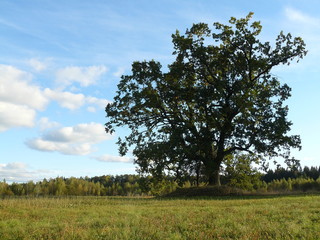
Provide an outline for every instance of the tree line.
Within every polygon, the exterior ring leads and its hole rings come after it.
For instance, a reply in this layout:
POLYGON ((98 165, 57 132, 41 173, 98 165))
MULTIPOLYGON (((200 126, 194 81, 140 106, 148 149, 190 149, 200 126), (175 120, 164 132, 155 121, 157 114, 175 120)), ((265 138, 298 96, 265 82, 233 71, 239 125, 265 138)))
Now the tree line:
MULTIPOLYGON (((18 183, 14 182, 10 184, 4 180, 0 182, 0 196, 32 196, 36 197, 43 196, 135 196, 160 195, 171 192, 179 188, 186 188, 199 185, 203 186, 207 184, 200 178, 200 184, 196 176, 190 176, 183 181, 177 181, 175 177, 171 176, 167 176, 160 180, 150 176, 128 175, 118 175, 116 176, 108 175, 101 176, 78 178, 73 177, 69 178, 60 177, 49 179, 45 179, 38 182, 29 181, 25 183, 18 183)), ((263 174, 255 169, 248 169, 239 167, 235 168, 225 168, 224 173, 221 179, 223 184, 233 187, 248 191, 271 192, 306 191, 320 191, 320 167, 307 167, 296 169, 287 169, 280 167, 274 170, 270 170, 263 174)))

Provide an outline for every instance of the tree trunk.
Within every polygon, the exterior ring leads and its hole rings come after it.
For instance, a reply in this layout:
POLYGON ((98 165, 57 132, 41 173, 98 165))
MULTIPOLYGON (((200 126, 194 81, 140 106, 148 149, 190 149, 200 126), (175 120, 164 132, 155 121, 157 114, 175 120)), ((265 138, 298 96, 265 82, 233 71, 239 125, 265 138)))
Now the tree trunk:
POLYGON ((205 161, 204 160, 205 171, 208 178, 209 185, 220 186, 221 186, 220 177, 220 166, 222 162, 224 157, 223 152, 223 145, 221 148, 222 150, 220 151, 215 151, 212 144, 210 144, 210 145, 208 148, 208 154, 205 156, 207 157, 205 161))
POLYGON ((219 170, 214 170, 213 173, 211 173, 208 177, 209 185, 220 186, 221 186, 220 177, 219 170))
POLYGON ((220 177, 220 166, 223 159, 223 157, 219 158, 218 158, 214 156, 206 162, 205 169, 206 167, 205 171, 208 178, 209 185, 220 186, 221 186, 220 177))

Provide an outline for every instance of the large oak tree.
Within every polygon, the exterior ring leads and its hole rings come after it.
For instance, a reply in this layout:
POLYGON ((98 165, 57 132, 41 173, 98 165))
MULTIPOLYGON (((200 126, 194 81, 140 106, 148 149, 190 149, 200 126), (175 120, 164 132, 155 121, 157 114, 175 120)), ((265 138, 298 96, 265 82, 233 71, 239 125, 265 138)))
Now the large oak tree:
POLYGON ((288 157, 291 148, 300 148, 300 136, 288 136, 292 123, 287 119, 288 109, 284 102, 290 95, 290 86, 283 84, 270 72, 275 66, 289 63, 296 58, 298 60, 306 54, 305 45, 302 39, 298 37, 294 38, 289 34, 280 33, 273 44, 261 42, 258 38, 262 28, 260 22, 250 20, 254 14, 250 13, 246 18, 231 18, 228 25, 214 22, 212 30, 204 23, 195 24, 182 35, 178 31, 172 35, 174 49, 175 61, 169 65, 167 71, 163 72, 161 63, 154 61, 133 62, 131 75, 122 76, 114 101, 106 106, 107 119, 106 128, 107 133, 113 133, 117 127, 127 126, 131 131, 125 138, 118 141, 120 153, 124 156, 131 146, 140 172, 156 175, 173 172, 178 176, 195 173, 202 169, 207 177, 209 184, 220 184, 220 168, 226 156, 239 152, 250 152, 263 158, 280 156, 288 157))

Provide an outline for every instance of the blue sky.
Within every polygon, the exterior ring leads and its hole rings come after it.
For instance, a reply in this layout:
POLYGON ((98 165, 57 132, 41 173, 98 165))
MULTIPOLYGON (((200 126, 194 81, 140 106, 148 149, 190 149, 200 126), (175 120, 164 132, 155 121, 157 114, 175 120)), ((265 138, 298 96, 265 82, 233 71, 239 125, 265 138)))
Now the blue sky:
POLYGON ((169 1, 131 0, 103 1, 63 0, 0 0, 0 7, 0 151, 0 179, 17 182, 62 176, 66 177, 95 176, 106 174, 115 174, 135 173, 135 167, 132 162, 131 156, 119 157, 116 144, 117 136, 125 134, 125 129, 120 129, 113 137, 104 132, 105 115, 104 108, 107 102, 112 101, 121 75, 130 73, 131 62, 155 59, 165 66, 173 60, 172 51, 171 36, 177 29, 182 33, 194 23, 203 22, 210 24, 216 21, 226 23, 230 17, 245 17, 251 10, 255 13, 254 20, 260 20, 264 28, 260 39, 273 42, 280 30, 304 38, 309 54, 297 64, 277 67, 273 73, 283 82, 287 82, 292 89, 292 97, 288 100, 289 110, 289 119, 294 123, 291 134, 300 134, 302 139, 302 151, 293 151, 293 156, 300 160, 303 166, 320 166, 320 160, 318 156, 320 127, 319 123, 320 111, 319 107, 320 99, 319 63, 320 55, 320 2, 309 0, 232 1, 178 0, 169 1))

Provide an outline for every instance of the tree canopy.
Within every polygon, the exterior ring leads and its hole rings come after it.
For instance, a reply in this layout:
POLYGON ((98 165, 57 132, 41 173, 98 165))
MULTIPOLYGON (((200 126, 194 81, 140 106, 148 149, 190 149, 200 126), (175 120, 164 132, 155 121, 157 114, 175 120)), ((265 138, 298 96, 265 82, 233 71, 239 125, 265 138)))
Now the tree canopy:
POLYGON ((132 75, 122 76, 114 101, 106 106, 107 119, 106 132, 113 133, 117 127, 127 126, 131 133, 118 141, 120 154, 125 155, 131 146, 140 172, 159 176, 170 171, 179 177, 189 174, 198 174, 201 170, 207 177, 209 184, 220 184, 220 167, 226 157, 237 152, 248 152, 263 158, 280 156, 288 158, 291 148, 301 148, 301 143, 299 135, 288 135, 292 124, 287 118, 288 110, 285 100, 289 98, 291 89, 287 84, 283 84, 270 72, 274 67, 283 64, 289 64, 295 59, 299 60, 306 55, 305 42, 299 37, 293 37, 289 34, 280 33, 273 44, 269 42, 261 42, 258 37, 262 29, 260 22, 251 20, 254 13, 250 13, 244 18, 231 18, 228 25, 214 22, 212 30, 206 23, 195 24, 183 34, 178 31, 172 35, 175 60, 164 72, 160 63, 153 60, 132 63, 132 75))

